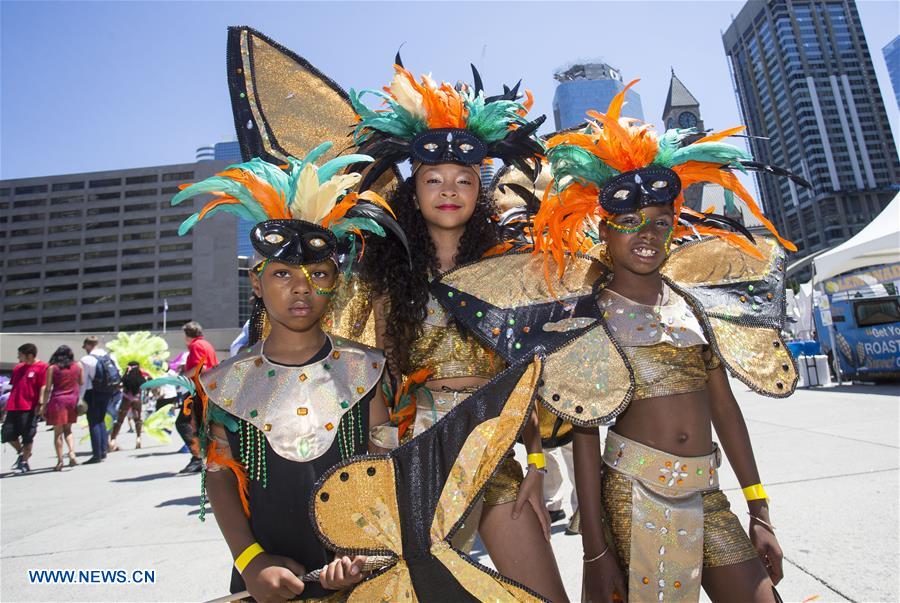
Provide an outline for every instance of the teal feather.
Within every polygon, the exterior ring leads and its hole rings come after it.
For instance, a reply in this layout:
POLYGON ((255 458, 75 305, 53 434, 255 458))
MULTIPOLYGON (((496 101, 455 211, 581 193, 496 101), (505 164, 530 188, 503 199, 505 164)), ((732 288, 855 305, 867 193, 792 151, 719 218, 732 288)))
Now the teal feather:
POLYGON ((234 165, 229 167, 229 169, 240 169, 252 172, 253 174, 279 192, 283 198, 286 197, 289 186, 289 175, 277 166, 257 158, 253 158, 248 162, 234 165))
POLYGON ((724 211, 725 215, 732 214, 736 211, 735 202, 735 194, 731 189, 725 188, 724 191, 724 211))
POLYGON ((243 185, 227 177, 214 176, 191 185, 181 191, 173 197, 171 204, 176 205, 188 198, 205 193, 223 193, 237 199, 254 217, 257 222, 265 220, 269 218, 258 203, 243 185))
POLYGON ((185 235, 199 220, 199 212, 196 212, 182 222, 178 229, 178 235, 181 236, 185 235))
POLYGON ((666 131, 659 137, 657 154, 652 163, 658 165, 665 167, 672 167, 672 157, 676 151, 680 148, 684 139, 689 136, 697 133, 695 128, 681 129, 674 128, 666 131))
POLYGON ((214 404, 209 404, 207 407, 207 417, 208 421, 222 424, 227 429, 233 433, 238 431, 239 425, 236 419, 218 406, 214 404))
POLYGON ((316 161, 325 153, 332 148, 333 144, 331 141, 326 141, 316 147, 301 161, 298 162, 297 170, 301 170, 308 164, 316 161))
POLYGON ((322 184, 329 180, 339 171, 345 167, 357 163, 365 163, 375 161, 371 156, 362 154, 350 154, 332 159, 319 167, 317 172, 319 183, 322 184))
POLYGON ((497 101, 485 104, 482 92, 475 97, 467 97, 466 104, 468 112, 467 129, 486 142, 490 143, 501 140, 507 136, 510 124, 526 122, 517 112, 525 110, 522 104, 512 101, 497 101))
POLYGON ((716 142, 707 142, 688 145, 679 149, 672 153, 669 167, 679 165, 690 161, 707 162, 731 166, 738 164, 740 160, 750 160, 750 155, 744 150, 726 143, 716 142))
POLYGON ((610 178, 620 173, 605 163, 592 153, 578 146, 563 144, 550 149, 547 154, 555 180, 558 182, 564 178, 568 177, 582 184, 592 183, 600 187, 610 178))
POLYGON ((166 385, 171 385, 184 388, 189 391, 192 396, 196 392, 195 387, 192 381, 184 377, 175 377, 165 376, 146 381, 141 385, 141 389, 150 389, 166 385))

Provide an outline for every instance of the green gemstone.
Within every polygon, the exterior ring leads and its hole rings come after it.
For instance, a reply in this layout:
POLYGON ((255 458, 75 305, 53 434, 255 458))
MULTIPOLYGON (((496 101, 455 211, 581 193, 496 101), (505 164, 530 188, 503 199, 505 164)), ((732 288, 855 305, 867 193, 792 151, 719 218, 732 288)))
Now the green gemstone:
POLYGON ((639 464, 642 465, 646 464, 645 463, 645 459, 644 458, 640 458, 639 460, 639 464))
POLYGON ((517 342, 514 347, 516 348, 514 349, 521 349, 521 343, 517 342))
POLYGON ((275 376, 276 372, 275 369, 270 369, 267 373, 268 377, 272 377, 275 376))
POLYGON ((515 320, 513 319, 509 319, 508 322, 509 325, 511 326, 515 324, 515 320))
POLYGON ((751 284, 752 285, 748 285, 748 291, 752 292, 754 290, 754 286, 751 284))
POLYGON ((636 314, 634 312, 631 312, 627 314, 630 319, 634 319, 636 316, 636 314))
POLYGON ((251 418, 254 418, 258 416, 258 411, 254 409, 255 410, 251 410, 249 414, 251 418))
POLYGON ((345 409, 349 407, 349 401, 345 400, 340 403, 341 408, 345 409))
POLYGON ((240 92, 240 98, 245 98, 246 96, 246 94, 242 92, 241 94, 240 92))
POLYGON ((323 365, 324 370, 330 370, 331 366, 330 364, 326 363, 323 365))
POLYGON ((477 311, 476 313, 476 317, 480 318, 483 317, 483 312, 481 311, 477 311))
POLYGON ((455 294, 451 291, 447 293, 448 297, 452 298, 454 295, 455 294))
POLYGON ((697 475, 702 475, 702 469, 699 469, 698 467, 697 471, 697 475))

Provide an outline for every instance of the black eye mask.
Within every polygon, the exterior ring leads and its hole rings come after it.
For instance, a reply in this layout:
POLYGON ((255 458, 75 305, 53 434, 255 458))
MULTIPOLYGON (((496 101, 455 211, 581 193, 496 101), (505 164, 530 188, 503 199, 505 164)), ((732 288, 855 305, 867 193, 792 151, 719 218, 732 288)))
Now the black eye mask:
POLYGON ((258 223, 251 232, 251 243, 258 254, 265 258, 293 265, 317 263, 331 258, 337 250, 337 240, 331 231, 306 221, 296 220, 277 219, 258 223))
POLYGON ((443 128, 441 129, 430 129, 417 136, 411 143, 411 153, 413 161, 428 164, 453 163, 467 165, 480 164, 487 155, 487 147, 483 142, 465 129, 451 128, 443 128))
POLYGON ((677 174, 670 169, 658 166, 651 166, 622 173, 608 180, 599 194, 599 203, 604 210, 612 214, 628 213, 650 205, 664 205, 673 203, 681 191, 681 181, 677 174))

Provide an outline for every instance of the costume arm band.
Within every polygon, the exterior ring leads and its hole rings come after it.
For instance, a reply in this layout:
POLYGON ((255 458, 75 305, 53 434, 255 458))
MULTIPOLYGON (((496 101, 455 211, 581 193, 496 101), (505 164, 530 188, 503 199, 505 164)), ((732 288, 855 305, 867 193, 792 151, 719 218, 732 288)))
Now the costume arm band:
POLYGON ((527 465, 534 465, 536 469, 542 469, 546 467, 545 457, 544 453, 533 453, 527 455, 527 465))
POLYGON ((749 501, 764 499, 768 500, 768 496, 762 484, 758 483, 744 488, 742 490, 746 500, 749 501))
POLYGON ((250 545, 235 559, 234 564, 239 573, 243 573, 244 570, 251 561, 260 554, 265 552, 259 543, 255 542, 250 545))

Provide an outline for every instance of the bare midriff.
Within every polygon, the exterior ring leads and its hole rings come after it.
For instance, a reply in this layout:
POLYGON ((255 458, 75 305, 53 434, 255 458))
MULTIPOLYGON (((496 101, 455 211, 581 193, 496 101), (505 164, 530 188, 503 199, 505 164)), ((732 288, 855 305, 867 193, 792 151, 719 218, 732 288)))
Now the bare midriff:
POLYGON ((648 398, 632 401, 624 413, 618 417, 612 430, 625 437, 656 449, 676 455, 693 457, 706 455, 713 451, 712 440, 711 413, 707 390, 648 398))

